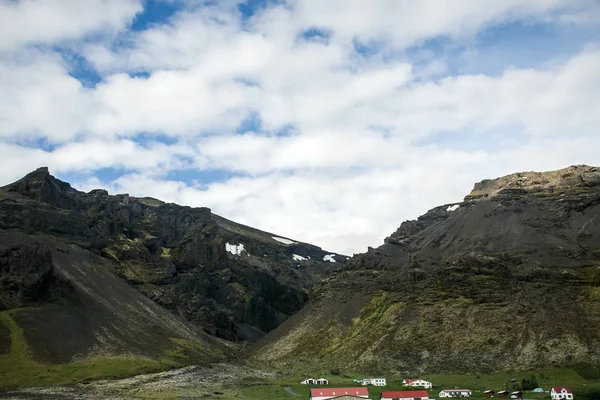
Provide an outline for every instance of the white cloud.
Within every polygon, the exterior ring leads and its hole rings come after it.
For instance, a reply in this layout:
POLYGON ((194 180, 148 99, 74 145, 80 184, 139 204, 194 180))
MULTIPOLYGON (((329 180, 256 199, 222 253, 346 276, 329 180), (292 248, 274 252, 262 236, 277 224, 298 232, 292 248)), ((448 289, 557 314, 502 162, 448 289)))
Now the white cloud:
POLYGON ((0 182, 7 183, 41 165, 48 165, 53 173, 78 175, 77 187, 88 190, 99 185, 111 190, 197 206, 208 206, 227 218, 339 252, 352 253, 380 243, 403 219, 413 218, 435 205, 457 202, 469 191, 475 181, 521 170, 550 169, 577 163, 598 163, 600 113, 600 50, 592 43, 579 43, 583 49, 567 60, 548 60, 546 69, 508 68, 493 77, 482 73, 451 76, 445 57, 425 48, 412 55, 404 51, 426 40, 442 37, 452 43, 475 37, 476 33, 511 22, 582 25, 596 23, 600 7, 596 1, 531 0, 494 2, 466 1, 342 1, 303 1, 270 7, 243 22, 231 1, 207 7, 188 6, 166 22, 137 33, 125 30, 141 7, 138 1, 93 1, 83 11, 79 2, 0 2, 0 19, 11 17, 0 40, 0 154, 7 167, 0 171, 0 182), (86 57, 102 76, 94 87, 86 87, 70 75, 74 65, 46 45, 34 51, 31 44, 58 44, 86 57), (222 169, 239 175, 215 182, 176 181, 167 179, 169 171, 222 169), (103 168, 122 168, 126 173, 114 181, 102 182, 93 172, 103 168), (356 53, 352 40, 376 45, 379 52, 368 57, 356 53), (242 135, 234 132, 242 121, 253 114, 261 123, 242 135), (321 28, 329 37, 318 40, 304 40, 301 33, 310 28, 321 28), (32 31, 21 29, 25 22, 37 21, 49 6, 55 8, 32 31), (152 139, 152 132, 171 137, 168 145, 152 139), (54 146, 51 150, 36 149, 38 139, 54 146), (117 43, 110 39, 117 31, 122 31, 117 43), (149 76, 132 76, 132 72, 147 72, 149 76), (144 145, 137 136, 144 132, 144 145))
POLYGON ((73 40, 80 40, 82 36, 95 33, 106 32, 114 34, 125 27, 142 8, 141 0, 22 0, 18 1, 8 0, 0 0, 0 50, 14 50, 21 46, 28 44, 52 44, 57 42, 73 40))

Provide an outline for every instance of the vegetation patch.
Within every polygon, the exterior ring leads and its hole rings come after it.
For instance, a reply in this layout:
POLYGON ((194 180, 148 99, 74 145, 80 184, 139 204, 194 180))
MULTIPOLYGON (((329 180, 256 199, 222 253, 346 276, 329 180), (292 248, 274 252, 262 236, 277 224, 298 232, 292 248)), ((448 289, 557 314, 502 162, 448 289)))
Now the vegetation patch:
POLYGON ((10 351, 5 354, 0 354, 0 390, 4 390, 25 387, 72 384, 92 379, 111 378, 130 376, 161 371, 179 365, 174 359, 167 357, 160 362, 146 358, 134 357, 96 357, 81 363, 57 364, 44 364, 35 362, 30 358, 28 346, 21 329, 12 317, 19 310, 0 311, 0 323, 7 328, 10 333, 10 351))

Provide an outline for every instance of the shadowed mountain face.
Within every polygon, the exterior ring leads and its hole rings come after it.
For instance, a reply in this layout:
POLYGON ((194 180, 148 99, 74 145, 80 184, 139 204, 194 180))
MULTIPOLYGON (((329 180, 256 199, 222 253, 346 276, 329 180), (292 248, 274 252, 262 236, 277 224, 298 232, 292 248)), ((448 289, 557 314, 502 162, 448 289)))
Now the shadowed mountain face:
POLYGON ((341 271, 329 277, 317 290, 315 296, 304 309, 258 343, 251 351, 254 358, 282 365, 317 359, 324 364, 348 368, 374 367, 404 371, 488 371, 571 365, 577 362, 600 363, 600 195, 600 168, 574 166, 563 170, 543 173, 521 173, 479 183, 463 202, 436 207, 414 221, 406 221, 378 248, 352 258, 341 271))
MULTIPOLYGON (((157 359, 175 343, 193 343, 186 349, 202 350, 193 357, 186 353, 187 362, 209 361, 230 354, 232 345, 216 338, 232 341, 255 340, 275 328, 307 302, 315 281, 320 279, 334 266, 346 261, 346 257, 328 253, 315 246, 295 242, 229 221, 211 213, 211 209, 183 207, 149 198, 136 198, 125 195, 112 196, 102 189, 84 193, 51 176, 46 168, 40 168, 17 182, 0 189, 0 313, 8 313, 22 331, 35 359, 46 362, 61 363, 98 355, 134 354, 157 359)), ((9 329, 0 321, 0 352, 9 350, 9 329)))

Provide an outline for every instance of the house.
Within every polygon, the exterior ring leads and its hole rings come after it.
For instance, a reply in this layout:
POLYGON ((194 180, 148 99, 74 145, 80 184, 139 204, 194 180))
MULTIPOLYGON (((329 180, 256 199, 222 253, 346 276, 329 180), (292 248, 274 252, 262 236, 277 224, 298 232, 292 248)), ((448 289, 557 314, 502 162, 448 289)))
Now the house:
POLYGON ((300 383, 300 384, 309 385, 316 385, 316 379, 310 378, 309 378, 301 382, 300 383))
POLYGON ((551 399, 556 400, 570 400, 574 398, 573 393, 570 387, 558 386, 556 386, 551 388, 551 399))
POLYGON ((379 400, 428 400, 429 396, 428 392, 424 390, 417 391, 396 391, 382 392, 379 400))
POLYGON ((523 397, 523 393, 520 391, 514 391, 513 393, 512 391, 510 398, 513 399, 522 399, 523 397))
POLYGON ((361 381, 360 380, 361 385, 365 386, 367 385, 380 386, 386 386, 386 379, 384 378, 366 378, 361 381))
POLYGON ((485 390, 483 393, 484 397, 494 397, 495 393, 495 391, 493 390, 485 390))
POLYGON ((502 398, 507 398, 509 394, 507 390, 501 390, 496 393, 496 395, 497 397, 502 398))
POLYGON ((310 391, 310 400, 327 400, 331 399, 342 400, 368 399, 368 389, 361 387, 357 387, 353 388, 312 388, 310 391))
POLYGON ((448 389, 440 391, 439 396, 440 398, 453 397, 455 398, 460 397, 471 397, 472 393, 471 390, 465 389, 448 389))
POLYGON ((317 379, 316 382, 317 385, 328 385, 328 380, 323 378, 319 378, 321 379, 317 379))
POLYGON ((432 383, 421 379, 406 379, 401 383, 405 386, 416 387, 422 387, 426 389, 428 389, 432 388, 432 383))

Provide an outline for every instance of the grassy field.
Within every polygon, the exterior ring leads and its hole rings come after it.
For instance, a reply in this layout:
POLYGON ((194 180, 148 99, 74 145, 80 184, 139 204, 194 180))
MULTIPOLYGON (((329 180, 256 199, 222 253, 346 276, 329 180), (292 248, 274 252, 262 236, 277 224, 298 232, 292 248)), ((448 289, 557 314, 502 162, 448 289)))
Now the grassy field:
MULTIPOLYGON (((456 387, 470 389, 474 392, 472 398, 484 398, 483 391, 487 389, 500 390, 508 386, 509 388, 516 382, 511 382, 512 378, 518 382, 535 374, 541 387, 546 390, 550 390, 551 386, 560 385, 570 385, 575 392, 575 399, 600 399, 590 391, 600 391, 600 382, 589 382, 579 376, 575 371, 568 369, 555 369, 553 370, 531 371, 519 373, 506 373, 483 375, 425 375, 421 378, 434 382, 435 387, 428 391, 430 398, 438 398, 439 391, 443 389, 451 389, 456 387)), ((232 388, 240 399, 256 400, 261 399, 267 400, 274 399, 308 399, 310 387, 298 383, 307 377, 302 375, 300 376, 291 376, 275 381, 249 382, 244 386, 232 388), (285 392, 284 387, 290 387, 293 392, 301 396, 297 398, 285 392)), ((379 387, 368 386, 370 398, 378 400, 382 391, 408 390, 400 384, 404 377, 392 375, 383 375, 389 384, 385 387, 379 387)), ((324 376, 330 381, 329 387, 353 387, 358 386, 352 380, 367 377, 350 374, 343 374, 339 376, 333 376, 329 374, 324 376)), ((534 393, 526 391, 523 397, 527 399, 550 399, 549 393, 534 393)), ((322 374, 312 374, 311 377, 319 378, 322 374)))
POLYGON ((10 315, 18 310, 0 312, 0 322, 10 330, 11 345, 9 353, 0 355, 0 390, 10 389, 23 387, 71 384, 90 379, 113 378, 156 372, 180 365, 172 360, 190 345, 186 343, 178 343, 174 340, 175 345, 172 354, 166 354, 163 360, 159 362, 154 360, 130 357, 116 358, 107 358, 99 357, 91 359, 84 363, 56 364, 43 364, 32 361, 28 353, 28 347, 21 329, 10 315))

